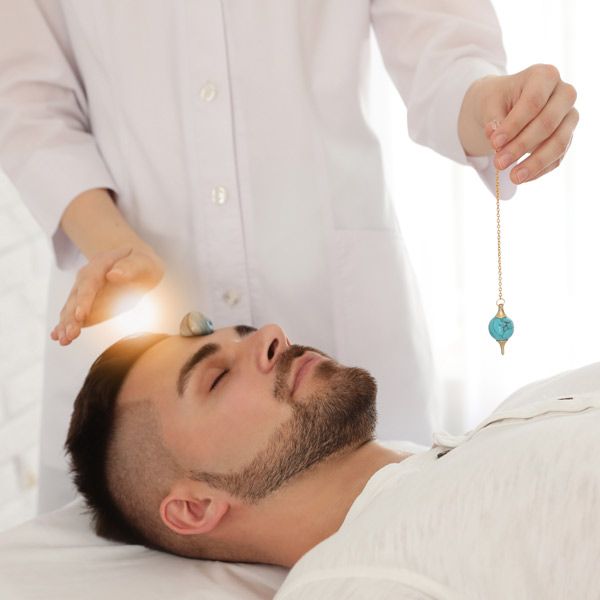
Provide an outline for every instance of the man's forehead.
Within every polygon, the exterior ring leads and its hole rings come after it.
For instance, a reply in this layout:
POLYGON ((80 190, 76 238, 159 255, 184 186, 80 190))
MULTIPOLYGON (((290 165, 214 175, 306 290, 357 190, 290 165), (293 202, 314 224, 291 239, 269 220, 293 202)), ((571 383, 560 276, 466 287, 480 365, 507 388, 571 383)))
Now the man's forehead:
POLYGON ((158 394, 176 395, 176 384, 179 371, 190 355, 206 345, 223 341, 236 336, 234 327, 216 329, 213 333, 201 336, 185 337, 178 335, 172 335, 157 343, 144 353, 135 363, 128 374, 119 395, 119 405, 137 401, 141 398, 148 398, 158 394))

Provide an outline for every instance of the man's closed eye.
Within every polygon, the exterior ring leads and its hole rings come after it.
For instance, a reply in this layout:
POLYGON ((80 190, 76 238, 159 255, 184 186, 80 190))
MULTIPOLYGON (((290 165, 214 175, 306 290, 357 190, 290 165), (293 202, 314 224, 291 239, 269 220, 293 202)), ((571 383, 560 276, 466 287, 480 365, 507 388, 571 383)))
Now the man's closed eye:
POLYGON ((211 387, 210 390, 211 391, 216 387, 223 376, 229 372, 229 370, 225 370, 216 378, 211 387))

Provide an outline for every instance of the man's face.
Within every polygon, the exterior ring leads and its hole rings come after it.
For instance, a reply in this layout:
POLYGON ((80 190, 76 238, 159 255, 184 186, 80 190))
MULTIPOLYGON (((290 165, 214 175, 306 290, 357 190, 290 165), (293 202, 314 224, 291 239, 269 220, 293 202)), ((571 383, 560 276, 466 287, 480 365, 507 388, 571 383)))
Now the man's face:
POLYGON ((321 351, 305 346, 292 345, 282 329, 274 324, 258 329, 242 325, 220 329, 209 335, 189 338, 172 336, 155 345, 141 357, 129 373, 119 397, 119 404, 133 403, 149 398, 157 412, 164 444, 191 479, 201 480, 249 501, 256 501, 274 491, 291 478, 339 450, 359 445, 372 439, 376 421, 375 412, 376 383, 369 373, 361 369, 344 367, 321 351), (313 361, 300 368, 309 357, 313 361))

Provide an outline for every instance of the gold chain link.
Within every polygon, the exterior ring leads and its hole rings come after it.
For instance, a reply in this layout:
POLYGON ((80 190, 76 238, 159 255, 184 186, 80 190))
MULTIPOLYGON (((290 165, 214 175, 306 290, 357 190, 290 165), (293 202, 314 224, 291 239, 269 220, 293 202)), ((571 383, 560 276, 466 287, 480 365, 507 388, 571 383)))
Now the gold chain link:
POLYGON ((499 306, 504 304, 504 300, 502 296, 502 275, 501 252, 501 236, 500 213, 500 193, 499 170, 496 168, 496 201, 497 223, 497 237, 498 259, 498 273, 499 293, 499 297, 497 303, 499 306))

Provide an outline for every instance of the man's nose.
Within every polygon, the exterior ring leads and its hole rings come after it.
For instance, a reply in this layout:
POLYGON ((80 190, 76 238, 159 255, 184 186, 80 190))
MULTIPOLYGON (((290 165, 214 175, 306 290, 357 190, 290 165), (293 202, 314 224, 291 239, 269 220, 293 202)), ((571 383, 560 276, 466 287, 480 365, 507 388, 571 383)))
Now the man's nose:
POLYGON ((284 330, 279 326, 275 324, 270 324, 264 326, 258 330, 258 365, 260 370, 264 372, 269 372, 274 366, 279 358, 279 355, 285 351, 291 344, 284 330))

